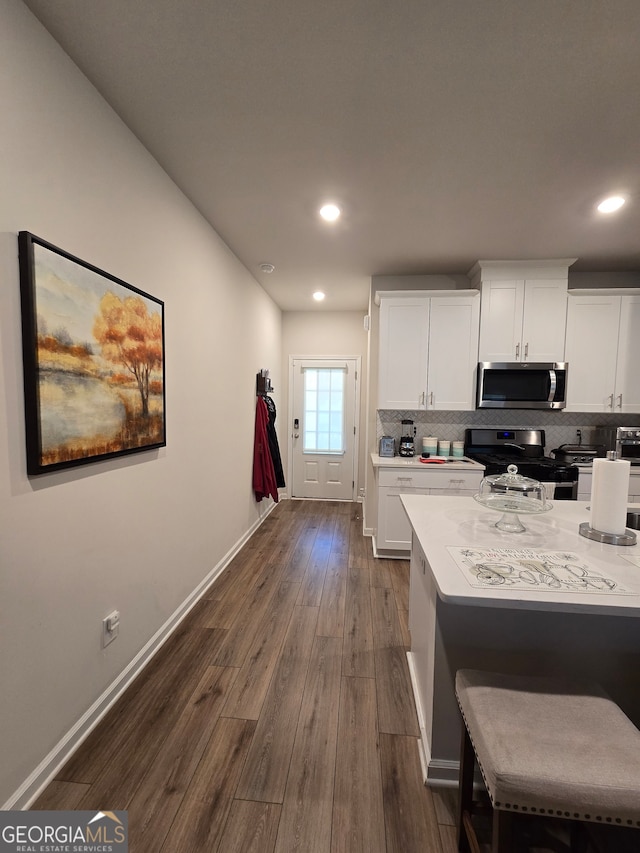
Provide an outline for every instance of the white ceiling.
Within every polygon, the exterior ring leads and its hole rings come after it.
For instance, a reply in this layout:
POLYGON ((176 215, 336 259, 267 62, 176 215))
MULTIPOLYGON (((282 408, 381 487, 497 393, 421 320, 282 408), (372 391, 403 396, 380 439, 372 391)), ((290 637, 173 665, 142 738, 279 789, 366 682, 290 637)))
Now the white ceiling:
POLYGON ((640 0, 359 0, 25 0, 27 4, 176 183, 285 311, 316 308, 309 296, 318 287, 327 293, 324 310, 366 310, 371 274, 466 273, 477 259, 579 258, 573 270, 640 270, 640 0), (614 191, 630 197, 625 209, 606 220, 593 209, 600 197, 614 191), (343 219, 331 227, 319 221, 316 210, 328 198, 344 209, 343 219), (276 265, 271 276, 259 271, 261 261, 276 265))

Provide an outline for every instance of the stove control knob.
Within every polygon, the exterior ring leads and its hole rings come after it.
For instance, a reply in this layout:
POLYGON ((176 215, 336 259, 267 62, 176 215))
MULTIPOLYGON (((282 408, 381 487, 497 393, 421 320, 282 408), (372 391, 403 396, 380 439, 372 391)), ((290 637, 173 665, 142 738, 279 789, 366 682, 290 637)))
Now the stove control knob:
POLYGON ((636 438, 640 438, 640 430, 639 430, 635 432, 635 436, 636 438))

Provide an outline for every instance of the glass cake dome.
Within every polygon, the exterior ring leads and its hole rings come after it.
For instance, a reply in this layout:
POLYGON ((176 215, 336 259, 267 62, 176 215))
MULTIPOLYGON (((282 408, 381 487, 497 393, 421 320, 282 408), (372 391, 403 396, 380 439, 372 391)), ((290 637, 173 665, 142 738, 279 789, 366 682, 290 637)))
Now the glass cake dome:
POLYGON ((522 532, 526 529, 518 517, 518 514, 535 514, 545 512, 551 509, 553 505, 547 499, 544 485, 537 480, 523 476, 517 473, 517 465, 508 465, 507 473, 487 476, 480 482, 480 492, 473 497, 477 502, 489 509, 503 513, 495 525, 500 530, 513 533, 522 532))

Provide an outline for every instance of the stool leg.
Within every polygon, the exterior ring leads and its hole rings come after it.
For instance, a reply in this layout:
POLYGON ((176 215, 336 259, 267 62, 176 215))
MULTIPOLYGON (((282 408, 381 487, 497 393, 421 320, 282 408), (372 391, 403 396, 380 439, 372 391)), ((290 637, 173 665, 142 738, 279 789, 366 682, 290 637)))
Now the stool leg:
POLYGON ((508 811, 497 809, 493 809, 493 816, 492 841, 491 853, 512 853, 513 849, 513 813, 508 811))
POLYGON ((471 816, 473 804, 473 785, 475 762, 475 756, 472 744, 465 726, 463 722, 462 729, 459 782, 458 825, 458 850, 462 853, 470 853, 472 843, 477 850, 477 841, 471 825, 471 816), (469 837, 469 833, 473 833, 473 841, 469 837))
POLYGON ((571 853, 587 853, 589 846, 589 839, 584 825, 579 820, 575 820, 571 822, 570 833, 570 849, 571 853))

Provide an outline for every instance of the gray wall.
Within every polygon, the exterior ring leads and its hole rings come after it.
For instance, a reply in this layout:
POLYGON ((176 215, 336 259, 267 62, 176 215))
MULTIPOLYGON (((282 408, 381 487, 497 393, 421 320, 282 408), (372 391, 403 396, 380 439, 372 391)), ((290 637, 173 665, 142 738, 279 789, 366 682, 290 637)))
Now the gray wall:
POLYGON ((256 371, 270 367, 275 384, 281 386, 281 312, 19 0, 4 0, 0 7, 0 96, 4 117, 0 143, 0 549, 0 802, 23 804, 64 750, 63 738, 74 737, 146 645, 266 513, 268 501, 256 505, 251 487, 256 371), (167 448, 33 478, 26 477, 17 245, 17 231, 26 230, 165 301, 166 328, 167 448), (101 620, 116 607, 121 613, 120 637, 105 650, 101 649, 101 620))
POLYGON ((361 356, 360 396, 360 417, 358 442, 359 456, 357 461, 356 494, 364 484, 364 467, 367 448, 366 434, 366 395, 368 382, 367 332, 364 327, 365 312, 310 312, 284 312, 282 324, 282 362, 281 369, 284 380, 281 394, 274 395, 278 408, 277 423, 280 423, 281 449, 283 460, 288 458, 290 430, 287 423, 289 400, 288 373, 290 356, 316 357, 321 356, 361 356))

